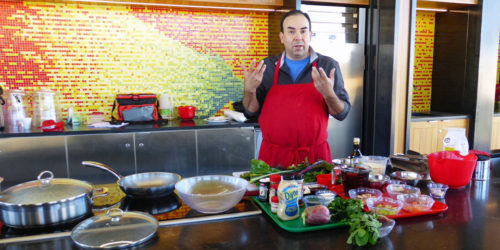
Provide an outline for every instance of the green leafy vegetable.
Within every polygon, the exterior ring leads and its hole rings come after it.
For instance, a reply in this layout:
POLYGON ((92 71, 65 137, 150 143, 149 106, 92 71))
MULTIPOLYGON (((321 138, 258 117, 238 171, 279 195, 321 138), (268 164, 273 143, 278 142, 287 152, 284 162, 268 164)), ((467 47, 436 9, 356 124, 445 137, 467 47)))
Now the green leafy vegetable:
POLYGON ((379 228, 383 225, 379 222, 376 214, 370 212, 366 213, 362 210, 363 206, 361 201, 352 199, 344 199, 340 197, 336 197, 330 204, 328 207, 332 215, 332 220, 340 222, 346 222, 350 227, 349 231, 350 235, 347 241, 348 244, 354 244, 358 246, 363 246, 368 244, 375 245, 380 235, 379 228))

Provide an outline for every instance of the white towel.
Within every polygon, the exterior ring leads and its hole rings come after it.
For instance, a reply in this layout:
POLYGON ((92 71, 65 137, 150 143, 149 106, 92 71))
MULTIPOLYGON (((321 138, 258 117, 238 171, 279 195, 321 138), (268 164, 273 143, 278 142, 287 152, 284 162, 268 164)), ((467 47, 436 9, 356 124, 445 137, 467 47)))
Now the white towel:
POLYGON ((239 122, 245 122, 247 120, 243 113, 235 111, 229 110, 224 110, 224 115, 235 120, 239 122))
POLYGON ((128 123, 123 122, 120 124, 110 124, 110 122, 99 122, 97 123, 93 123, 88 125, 89 128, 117 128, 128 125, 128 123))

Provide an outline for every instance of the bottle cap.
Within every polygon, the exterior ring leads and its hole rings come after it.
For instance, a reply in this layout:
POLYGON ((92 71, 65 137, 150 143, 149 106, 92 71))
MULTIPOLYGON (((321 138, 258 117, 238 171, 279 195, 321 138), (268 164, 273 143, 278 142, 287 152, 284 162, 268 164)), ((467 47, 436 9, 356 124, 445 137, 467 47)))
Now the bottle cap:
POLYGON ((303 180, 304 178, 304 174, 296 173, 294 174, 295 180, 303 180))
POLYGON ((280 182, 282 177, 280 176, 282 175, 276 174, 272 174, 274 175, 270 175, 270 181, 276 183, 276 182, 280 182))
POLYGON ((278 196, 274 196, 271 198, 271 202, 276 203, 280 202, 279 201, 279 200, 278 196))
POLYGON ((295 179, 295 175, 290 173, 285 173, 287 174, 283 174, 282 177, 283 180, 293 180, 295 179))

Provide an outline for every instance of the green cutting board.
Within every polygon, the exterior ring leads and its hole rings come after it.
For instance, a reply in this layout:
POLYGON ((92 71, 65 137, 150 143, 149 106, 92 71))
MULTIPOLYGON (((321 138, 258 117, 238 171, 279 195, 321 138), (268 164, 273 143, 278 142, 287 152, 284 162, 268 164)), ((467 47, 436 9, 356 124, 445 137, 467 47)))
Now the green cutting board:
MULTIPOLYGON (((327 224, 319 225, 304 225, 301 217, 293 220, 287 221, 283 221, 278 218, 277 214, 271 212, 270 204, 266 202, 266 203, 260 201, 257 197, 253 197, 254 202, 280 227, 285 230, 291 232, 303 232, 321 230, 340 227, 347 226, 347 223, 341 222, 333 223, 331 222, 327 224)), ((300 215, 304 211, 305 207, 300 207, 300 215)))

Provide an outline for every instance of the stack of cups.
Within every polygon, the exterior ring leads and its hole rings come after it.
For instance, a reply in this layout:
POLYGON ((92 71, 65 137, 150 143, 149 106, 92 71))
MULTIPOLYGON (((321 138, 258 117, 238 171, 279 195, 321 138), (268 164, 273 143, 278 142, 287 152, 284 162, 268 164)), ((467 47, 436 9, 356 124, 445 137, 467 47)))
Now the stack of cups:
POLYGON ((170 120, 174 119, 174 106, 173 97, 167 94, 162 94, 160 97, 159 111, 162 118, 162 119, 166 119, 170 120))

